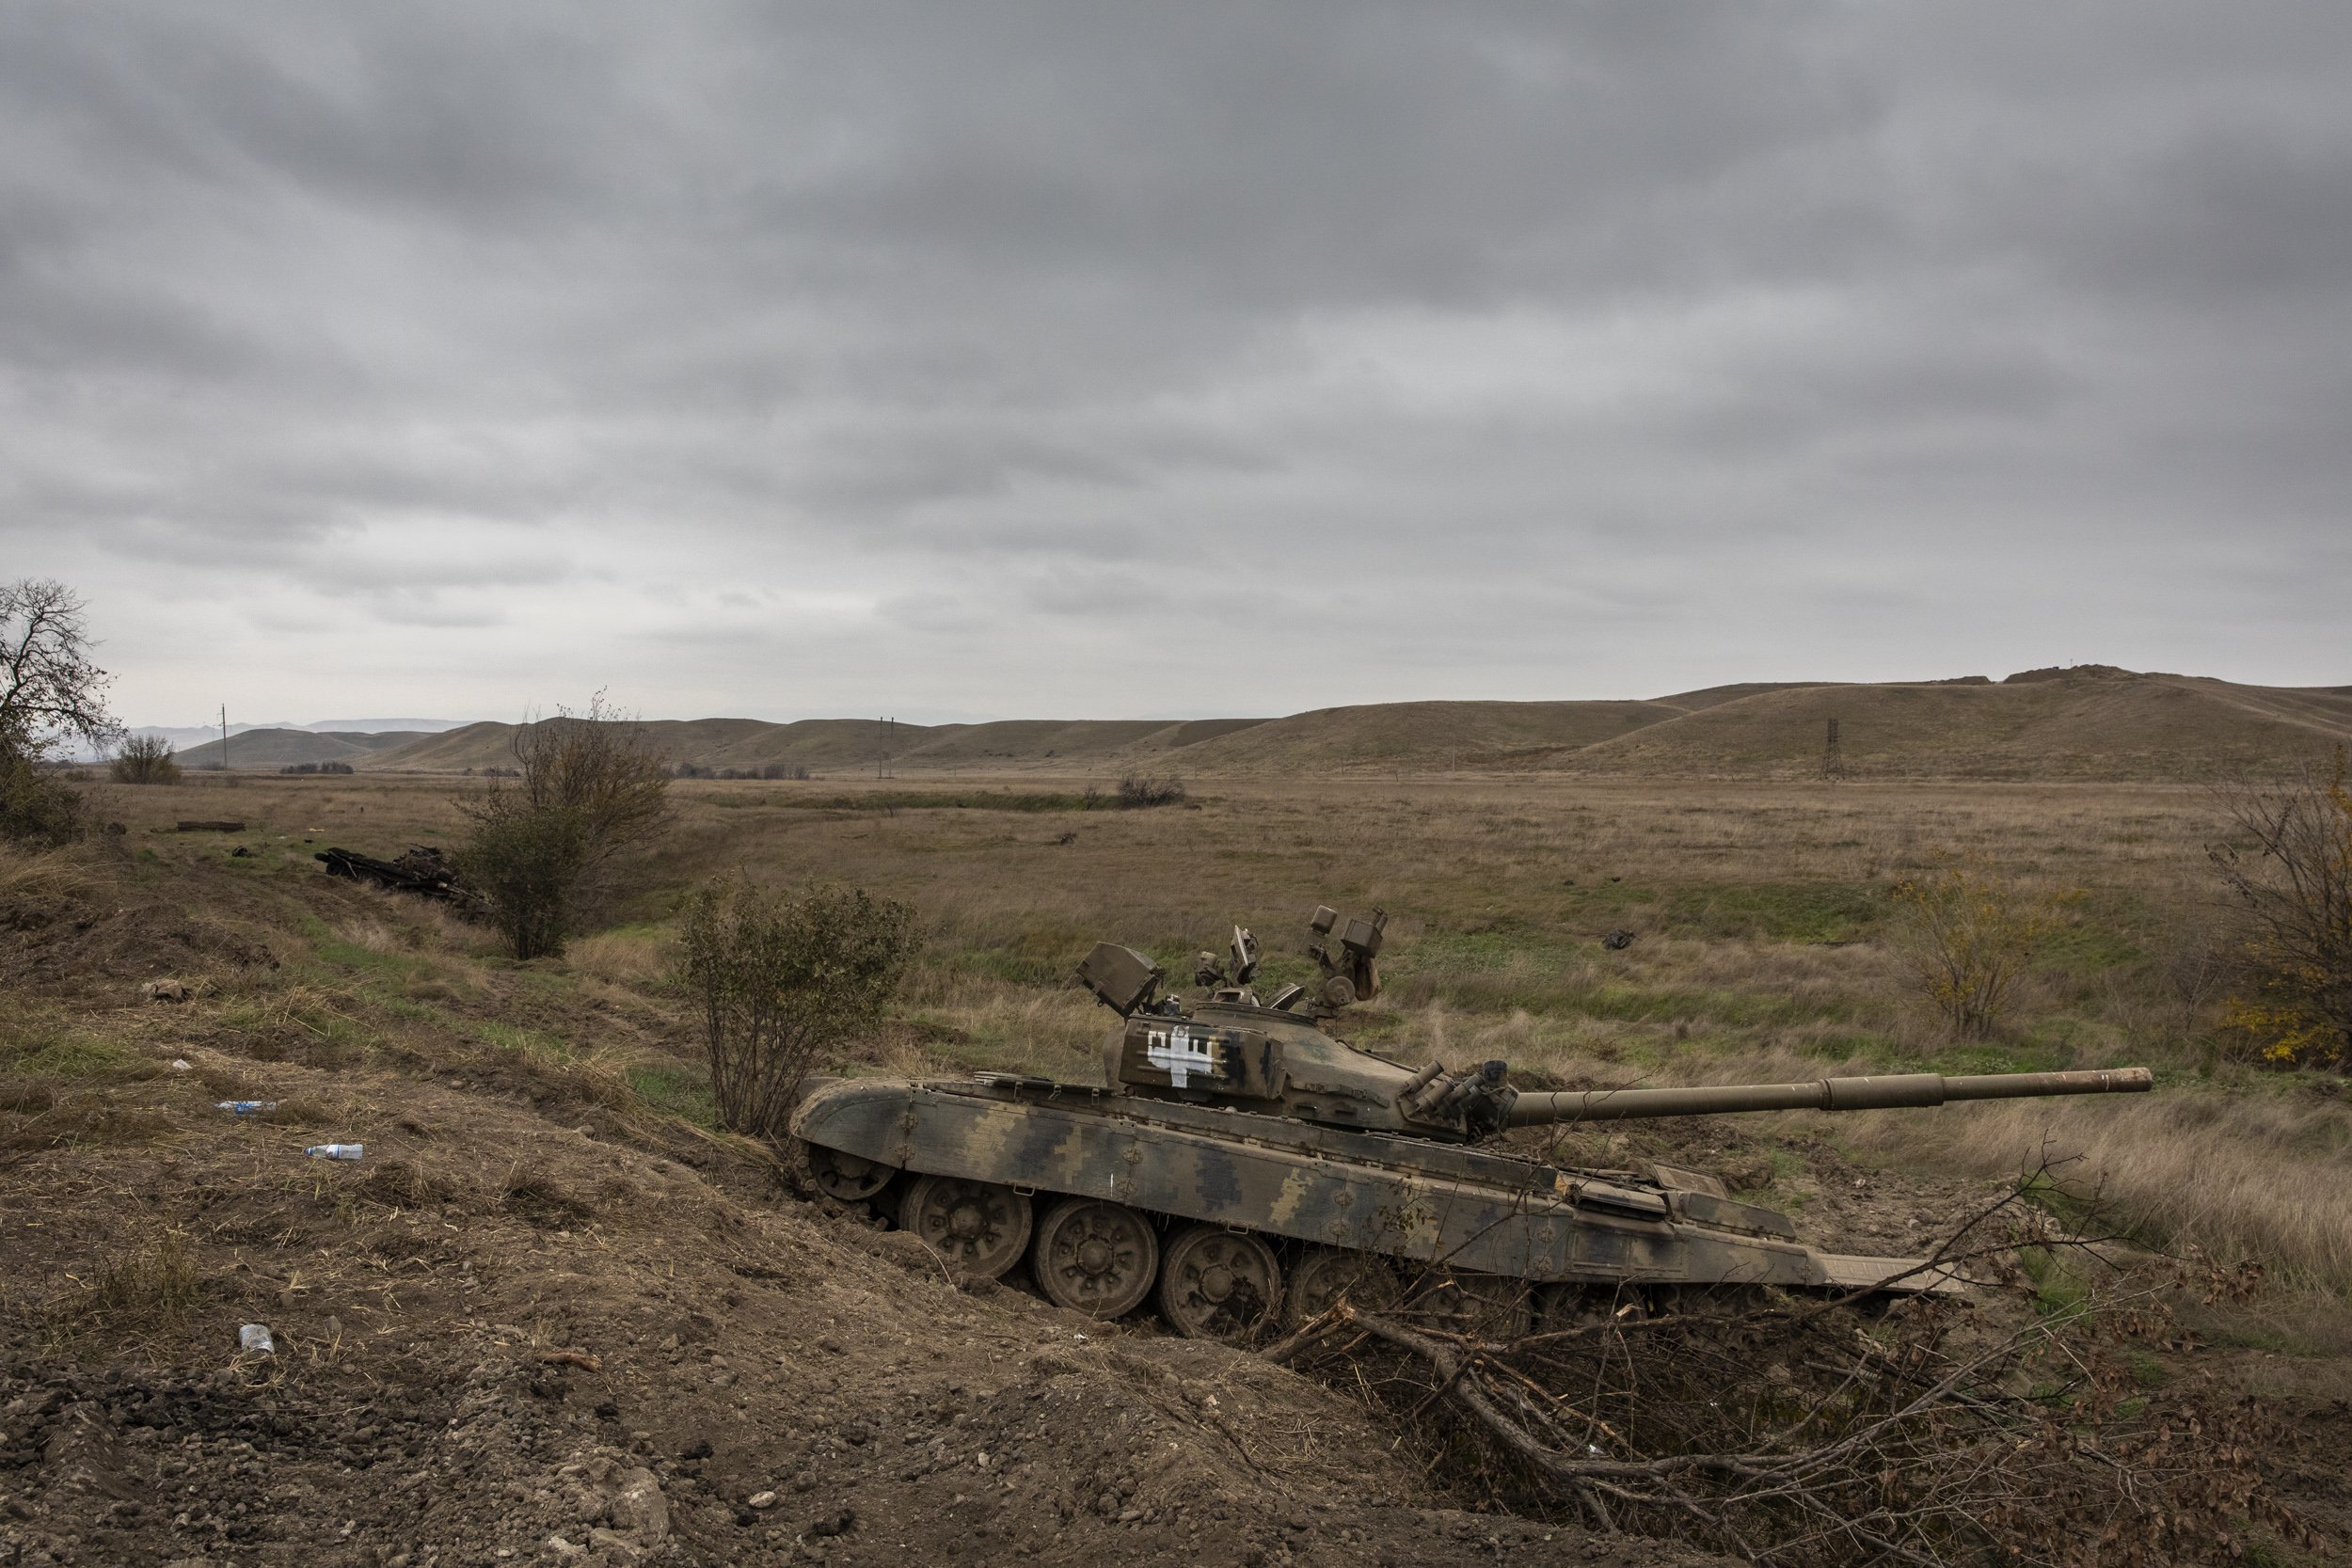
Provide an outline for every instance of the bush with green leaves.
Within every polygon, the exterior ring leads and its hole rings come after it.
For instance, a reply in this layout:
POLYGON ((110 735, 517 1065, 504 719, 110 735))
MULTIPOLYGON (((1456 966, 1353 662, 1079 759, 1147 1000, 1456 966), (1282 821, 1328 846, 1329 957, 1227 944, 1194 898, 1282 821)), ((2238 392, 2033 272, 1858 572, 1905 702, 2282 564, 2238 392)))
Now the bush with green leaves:
POLYGON ((45 767, 35 749, 0 728, 0 838, 36 847, 56 847, 80 838, 85 831, 85 798, 69 783, 45 767))
POLYGON ((517 960, 560 955, 606 895, 612 864, 623 852, 656 839, 668 826, 669 763, 640 724, 611 708, 600 692, 582 717, 564 712, 518 730, 513 747, 517 766, 511 774, 497 772, 489 790, 458 802, 473 825, 456 855, 458 870, 517 960))
POLYGON ((850 887, 824 883, 792 895, 739 879, 715 880, 690 895, 682 921, 679 980, 702 1011, 716 1106, 723 1126, 753 1137, 778 1138, 808 1071, 827 1053, 874 1028, 900 978, 914 944, 910 907, 850 887))

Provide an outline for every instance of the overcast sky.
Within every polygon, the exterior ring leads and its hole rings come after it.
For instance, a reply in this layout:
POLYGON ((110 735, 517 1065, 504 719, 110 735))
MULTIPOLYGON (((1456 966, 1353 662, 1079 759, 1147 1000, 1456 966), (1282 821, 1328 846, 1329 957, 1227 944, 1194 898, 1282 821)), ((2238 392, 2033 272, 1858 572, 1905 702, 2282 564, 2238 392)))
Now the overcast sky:
POLYGON ((1406 698, 1639 696, 1740 679, 1932 677, 2093 660, 2289 685, 2352 679, 2352 7, 2251 3, 1412 5, 401 4, 12 1, 0 31, 0 577, 56 576, 85 592, 124 718, 507 717, 610 691, 647 716, 1101 717, 1257 713, 1406 698))

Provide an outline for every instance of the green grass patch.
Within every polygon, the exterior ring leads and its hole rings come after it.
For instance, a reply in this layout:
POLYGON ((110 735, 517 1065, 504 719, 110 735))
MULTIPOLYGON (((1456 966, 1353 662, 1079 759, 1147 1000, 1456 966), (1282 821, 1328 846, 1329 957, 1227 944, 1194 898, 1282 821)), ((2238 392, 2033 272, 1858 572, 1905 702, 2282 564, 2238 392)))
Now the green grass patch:
POLYGON ((2039 1315, 2058 1322, 2078 1317, 2085 1310, 2089 1292, 2080 1273, 2067 1259, 2050 1249, 2038 1246, 2020 1247, 2016 1254, 2019 1264, 2036 1288, 2035 1308, 2039 1315))
POLYGON ((2074 976, 2089 976, 2140 960, 2145 955, 2129 934, 2090 914, 2046 936, 2035 950, 2036 961, 2043 967, 2074 976))
POLYGON ((991 791, 881 791, 805 796, 793 794, 754 795, 729 798, 714 803, 766 806, 784 809, 888 813, 897 811, 969 810, 1034 814, 1121 809, 1116 797, 1108 794, 991 791))
POLYGON ((1720 940, 1828 944, 1856 942, 1884 917, 1888 907, 1883 895, 1867 886, 1834 883, 1767 883, 1703 884, 1674 889, 1664 899, 1660 913, 1674 934, 1720 940))
POLYGON ((164 1070, 153 1054, 124 1040, 69 1029, 52 1033, 38 1030, 0 1037, 0 1070, 11 1075, 92 1085, 145 1081, 156 1077, 164 1070))
POLYGON ((494 1048, 523 1055, 563 1061, 571 1059, 576 1053, 567 1041, 541 1030, 509 1024, 496 1021, 483 1021, 472 1025, 476 1037, 494 1048))
POLYGON ((718 1128, 716 1101, 707 1076, 682 1065, 631 1067, 625 1075, 631 1089, 655 1110, 675 1116, 708 1129, 718 1128))
POLYGON ((405 974, 416 966, 417 960, 412 955, 379 952, 335 937, 314 942, 314 951, 321 961, 346 971, 368 974, 390 976, 405 974))
MULTIPOLYGON (((999 941, 963 948, 951 954, 946 963, 951 972, 1020 987, 1051 988, 1069 983, 1078 963, 1093 946, 1093 938, 1064 927, 1039 927, 1009 934, 999 941)), ((1189 984, 1191 965, 1188 961, 1180 968, 1168 964, 1170 985, 1189 984)))

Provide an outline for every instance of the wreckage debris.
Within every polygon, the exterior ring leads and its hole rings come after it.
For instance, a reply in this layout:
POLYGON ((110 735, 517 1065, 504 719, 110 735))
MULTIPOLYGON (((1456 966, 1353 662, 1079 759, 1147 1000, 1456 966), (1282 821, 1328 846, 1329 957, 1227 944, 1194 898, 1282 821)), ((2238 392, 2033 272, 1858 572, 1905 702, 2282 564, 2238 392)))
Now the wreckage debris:
POLYGON ((470 903, 472 896, 452 863, 437 847, 413 847, 393 861, 385 861, 334 847, 312 857, 325 864, 328 875, 373 883, 390 889, 458 904, 470 903))

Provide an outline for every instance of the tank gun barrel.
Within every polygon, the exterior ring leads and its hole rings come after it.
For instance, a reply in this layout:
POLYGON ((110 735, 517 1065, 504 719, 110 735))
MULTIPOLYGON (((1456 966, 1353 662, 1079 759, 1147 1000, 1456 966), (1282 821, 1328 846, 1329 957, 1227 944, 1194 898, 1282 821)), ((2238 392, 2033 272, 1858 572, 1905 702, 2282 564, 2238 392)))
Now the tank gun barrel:
POLYGON ((2153 1085, 2150 1069, 2137 1067, 2113 1069, 1953 1076, 1918 1073, 1835 1078, 1790 1084, 1520 1093, 1508 1111, 1511 1125, 1565 1123, 1800 1109, 1840 1111, 1939 1105, 1960 1101, 2147 1091, 2153 1085))

